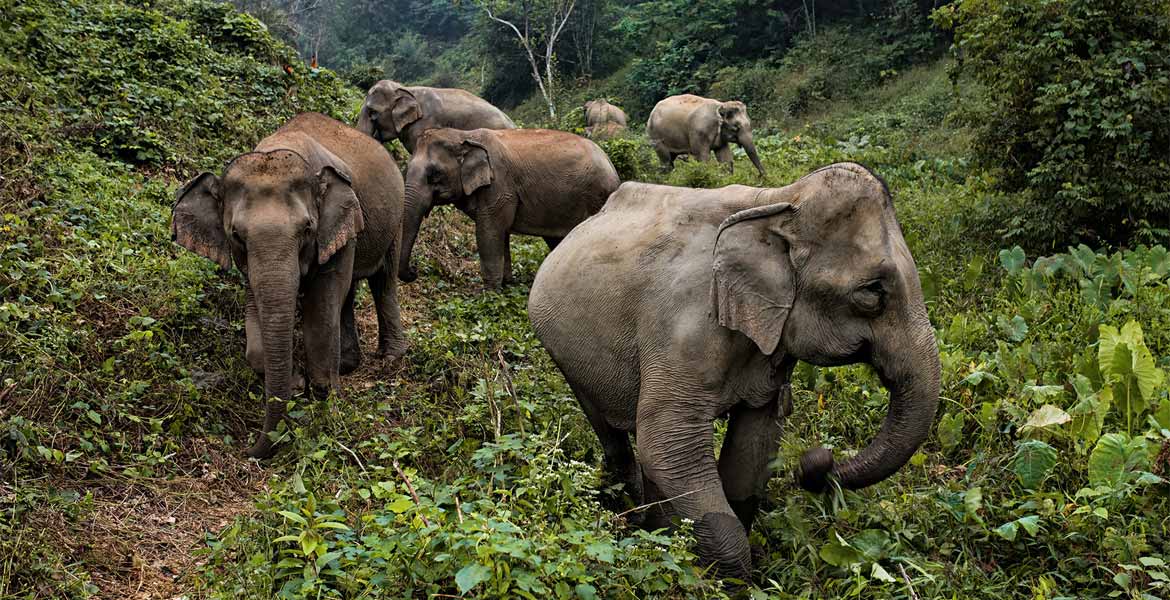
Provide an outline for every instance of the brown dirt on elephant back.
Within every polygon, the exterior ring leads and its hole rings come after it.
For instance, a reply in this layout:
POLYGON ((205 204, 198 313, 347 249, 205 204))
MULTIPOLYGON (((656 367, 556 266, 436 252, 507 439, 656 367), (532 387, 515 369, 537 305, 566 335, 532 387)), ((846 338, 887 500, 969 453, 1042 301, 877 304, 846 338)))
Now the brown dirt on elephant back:
POLYGON ((198 550, 206 547, 205 534, 225 529, 235 518, 253 511, 253 498, 261 492, 268 474, 258 463, 242 458, 238 448, 226 446, 220 439, 189 439, 172 459, 183 475, 167 479, 58 480, 52 486, 63 494, 78 493, 80 510, 74 518, 58 508, 37 509, 24 516, 26 522, 25 533, 61 551, 63 560, 84 563, 97 590, 96 598, 121 599, 166 599, 184 597, 194 586, 193 576, 200 564, 198 550))

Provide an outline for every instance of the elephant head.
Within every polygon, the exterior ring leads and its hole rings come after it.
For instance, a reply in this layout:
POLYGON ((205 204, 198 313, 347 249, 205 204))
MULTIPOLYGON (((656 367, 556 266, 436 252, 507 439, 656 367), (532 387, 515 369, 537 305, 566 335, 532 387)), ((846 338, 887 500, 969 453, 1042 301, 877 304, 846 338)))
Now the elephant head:
POLYGON ((754 143, 751 124, 745 104, 739 101, 726 101, 718 104, 716 110, 719 122, 718 145, 722 145, 733 142, 738 144, 743 148, 762 178, 766 175, 765 171, 761 163, 754 143))
MULTIPOLYGON (((409 283, 417 279, 417 272, 410 262, 413 247, 423 220, 436 205, 449 204, 463 201, 477 190, 493 183, 495 175, 487 147, 469 137, 466 132, 452 129, 431 129, 423 135, 409 163, 405 180, 406 209, 404 214, 403 233, 398 274, 401 281, 409 283)), ((467 206, 468 214, 474 214, 474 207, 467 206)))
POLYGON ((423 117, 423 113, 419 101, 410 90, 396 82, 383 80, 376 83, 368 92, 360 113, 356 127, 360 131, 382 142, 388 142, 400 137, 406 127, 423 117))
POLYGON ((859 165, 841 163, 820 170, 787 187, 760 191, 760 199, 769 204, 735 213, 722 223, 715 243, 713 296, 720 324, 749 336, 764 354, 789 363, 796 359, 823 366, 865 362, 873 366, 890 393, 889 409, 879 433, 864 449, 843 463, 835 463, 832 454, 824 448, 811 449, 802 456, 799 475, 801 486, 814 492, 826 489, 830 473, 844 488, 855 489, 876 483, 893 474, 909 459, 929 433, 939 396, 940 363, 932 327, 928 319, 915 263, 902 236, 889 193, 882 181, 859 165))
POLYGON ((284 417, 284 403, 291 397, 293 332, 300 280, 346 246, 365 227, 361 207, 351 185, 351 178, 344 164, 329 153, 321 169, 314 171, 304 157, 288 149, 268 152, 253 152, 236 157, 225 169, 222 178, 205 171, 178 189, 172 215, 172 238, 182 246, 228 268, 232 260, 246 277, 250 294, 254 298, 259 327, 260 345, 249 342, 250 355, 253 347, 262 348, 262 357, 249 356, 249 362, 264 374, 267 399, 263 430, 248 454, 260 458, 270 456, 274 449, 267 435, 284 417))

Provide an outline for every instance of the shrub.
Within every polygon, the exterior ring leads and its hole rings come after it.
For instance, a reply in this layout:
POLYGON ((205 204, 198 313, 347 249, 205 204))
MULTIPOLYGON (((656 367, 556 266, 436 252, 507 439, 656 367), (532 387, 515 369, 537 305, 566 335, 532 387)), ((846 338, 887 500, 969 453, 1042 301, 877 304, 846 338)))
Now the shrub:
POLYGON ((1135 236, 1166 238, 1170 212, 1170 126, 1170 5, 1158 0, 1030 0, 1017 2, 962 0, 936 13, 937 22, 954 30, 959 71, 987 89, 987 107, 967 106, 967 120, 977 126, 975 153, 981 164, 998 170, 999 186, 1007 191, 1030 191, 1030 201, 1004 209, 1012 220, 1009 230, 1035 245, 1074 237, 1123 242, 1135 236))

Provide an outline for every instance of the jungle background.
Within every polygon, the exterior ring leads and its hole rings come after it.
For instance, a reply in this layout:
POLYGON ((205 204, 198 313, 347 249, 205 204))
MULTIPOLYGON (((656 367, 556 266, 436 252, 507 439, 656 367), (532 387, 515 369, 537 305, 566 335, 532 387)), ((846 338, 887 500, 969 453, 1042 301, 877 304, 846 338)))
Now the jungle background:
MULTIPOLYGON (((0 598, 724 598, 1164 598, 1170 597, 1170 251, 1170 5, 1156 0, 489 0, 236 0, 0 0, 0 598), (480 295, 472 222, 454 210, 436 211, 419 237, 420 280, 400 289, 411 351, 394 365, 368 359, 329 402, 294 399, 283 452, 261 464, 241 456, 259 421, 262 386, 243 359, 242 279, 170 243, 169 216, 175 188, 200 170, 217 170, 296 113, 313 109, 353 123, 366 87, 379 79, 467 88, 506 109, 520 124, 583 131, 582 101, 605 96, 630 114, 631 132, 601 144, 624 178, 706 188, 736 183, 779 186, 831 161, 858 160, 886 179, 919 269, 943 365, 942 397, 932 437, 897 475, 867 490, 816 496, 800 491, 790 476, 799 452, 813 444, 858 449, 878 430, 887 394, 868 367, 797 368, 795 404, 756 528, 752 586, 736 592, 712 577, 694 556, 687 524, 674 533, 640 531, 598 505, 600 449, 563 379, 531 332, 525 311, 528 287, 547 249, 539 239, 513 238, 517 285, 480 295), (661 173, 639 125, 659 98, 684 91, 747 102, 769 178, 761 183, 740 152, 734 176, 714 164, 682 160, 671 174, 661 173), (488 17, 486 9, 526 30, 540 84, 517 33, 488 17), (549 23, 566 22, 549 54, 549 23)), ((363 289, 360 328, 373 332, 372 303, 363 289)))

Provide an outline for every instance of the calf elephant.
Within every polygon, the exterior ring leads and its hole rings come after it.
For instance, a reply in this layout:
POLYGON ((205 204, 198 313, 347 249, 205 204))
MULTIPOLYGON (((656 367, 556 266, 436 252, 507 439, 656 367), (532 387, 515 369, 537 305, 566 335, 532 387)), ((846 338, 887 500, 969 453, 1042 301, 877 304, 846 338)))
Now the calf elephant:
POLYGON ((284 417, 284 408, 293 391, 292 345, 298 295, 302 295, 303 331, 307 373, 314 388, 337 389, 339 376, 357 368, 361 358, 354 322, 354 296, 357 280, 368 278, 378 313, 379 355, 397 357, 405 352, 406 340, 400 321, 393 270, 398 256, 404 197, 403 179, 388 153, 372 139, 329 117, 314 113, 301 113, 257 145, 254 151, 234 158, 219 177, 205 171, 178 189, 172 217, 172 236, 177 243, 227 268, 233 262, 246 277, 246 360, 264 379, 266 410, 262 431, 247 454, 264 459, 275 451, 268 435, 284 417))
POLYGON ((617 173, 604 152, 593 142, 566 132, 531 129, 458 131, 450 128, 426 132, 409 164, 406 177, 406 210, 399 278, 408 283, 418 276, 409 259, 422 221, 435 205, 453 204, 476 222, 476 238, 485 288, 495 289, 511 278, 510 233, 543 236, 551 249, 576 225, 597 212, 620 183, 617 173))
POLYGON ((381 142, 398 139, 412 155, 422 133, 434 128, 449 128, 463 130, 480 129, 515 129, 515 125, 505 113, 488 102, 464 90, 426 87, 406 87, 396 82, 383 80, 376 83, 368 92, 356 125, 357 129, 381 142))
POLYGON ((770 475, 768 464, 776 453, 782 420, 792 410, 788 383, 797 360, 824 366, 863 362, 871 364, 890 393, 889 409, 880 431, 868 446, 841 464, 824 448, 809 449, 801 459, 799 481, 807 490, 823 491, 832 479, 849 490, 871 485, 897 472, 928 435, 939 396, 939 358, 914 262, 901 233, 887 188, 874 174, 854 163, 824 167, 783 188, 765 189, 742 186, 700 190, 634 183, 623 184, 599 214, 574 230, 544 261, 532 286, 528 310, 537 335, 562 372, 601 441, 607 474, 621 481, 639 503, 644 489, 669 499, 673 512, 694 520, 700 555, 716 563, 721 573, 746 580, 751 570, 747 532, 770 475), (726 414, 730 419, 718 462, 713 451, 713 420, 726 414), (635 434, 637 457, 629 440, 635 434))
POLYGON ((722 101, 686 94, 666 98, 658 103, 652 111, 647 124, 647 134, 654 149, 663 164, 668 170, 673 168, 674 159, 681 154, 690 154, 700 161, 706 161, 710 152, 714 151, 717 159, 733 171, 733 157, 730 143, 735 142, 743 148, 762 178, 766 175, 754 144, 751 125, 745 105, 738 101, 722 101))
POLYGON ((602 140, 619 136, 627 130, 627 116, 620 108, 609 103, 605 98, 585 102, 584 107, 586 122, 586 133, 591 139, 602 140))

